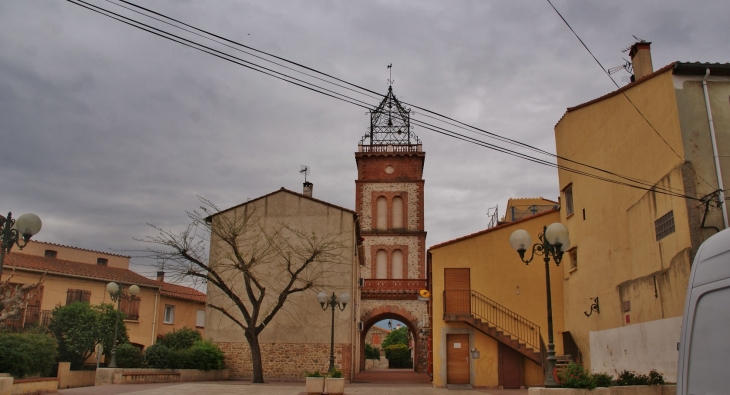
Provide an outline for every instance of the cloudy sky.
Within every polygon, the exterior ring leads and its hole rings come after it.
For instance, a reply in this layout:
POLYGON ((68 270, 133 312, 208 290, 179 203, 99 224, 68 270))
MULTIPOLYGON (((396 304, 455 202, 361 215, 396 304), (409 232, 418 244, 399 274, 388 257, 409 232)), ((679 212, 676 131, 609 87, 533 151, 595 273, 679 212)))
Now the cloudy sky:
MULTIPOLYGON (((153 234, 147 223, 179 231, 187 222, 185 211, 197 208, 199 194, 226 208, 284 187, 300 192, 303 180, 299 165, 310 165, 315 197, 353 209, 356 172, 354 153, 370 122, 366 110, 264 75, 129 26, 62 0, 0 1, 0 212, 38 213, 44 224, 39 240, 104 251, 141 248, 133 238, 153 234)), ((197 27, 324 72, 377 92, 387 92, 388 64, 393 63, 394 90, 399 99, 498 134, 554 152, 553 128, 566 109, 616 89, 546 1, 139 1, 135 2, 197 27)), ((558 197, 557 171, 415 127, 426 152, 425 221, 428 246, 486 228, 489 207, 504 208, 508 197, 558 197)), ((727 1, 552 1, 606 68, 623 64, 621 50, 634 42, 632 35, 651 41, 655 70, 673 61, 727 62, 729 29, 727 1)), ((164 26, 119 7, 117 1, 87 0, 91 3, 157 26, 164 26)), ((374 105, 379 101, 351 91, 347 94, 374 105)), ((621 71, 613 76, 622 85, 628 74, 621 71)), ((144 274, 152 275, 151 268, 139 268, 144 274)), ((245 59, 265 63, 238 52, 245 59)))

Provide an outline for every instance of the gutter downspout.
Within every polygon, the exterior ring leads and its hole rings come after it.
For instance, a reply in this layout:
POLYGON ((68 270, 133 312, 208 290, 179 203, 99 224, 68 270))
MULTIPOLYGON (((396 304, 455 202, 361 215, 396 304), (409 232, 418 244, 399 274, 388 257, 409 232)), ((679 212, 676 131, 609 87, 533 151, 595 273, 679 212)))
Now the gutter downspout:
POLYGON ((723 216, 724 228, 726 229, 729 227, 728 220, 727 206, 725 200, 725 196, 721 170, 718 153, 714 126, 707 84, 707 79, 710 74, 710 69, 707 67, 705 76, 702 83, 707 114, 711 137, 711 141, 718 184, 719 194, 723 216))
POLYGON ((158 314, 158 308, 160 296, 160 293, 162 288, 158 288, 155 299, 154 311, 152 327, 151 343, 149 344, 153 345, 155 344, 156 336, 156 329, 158 314))

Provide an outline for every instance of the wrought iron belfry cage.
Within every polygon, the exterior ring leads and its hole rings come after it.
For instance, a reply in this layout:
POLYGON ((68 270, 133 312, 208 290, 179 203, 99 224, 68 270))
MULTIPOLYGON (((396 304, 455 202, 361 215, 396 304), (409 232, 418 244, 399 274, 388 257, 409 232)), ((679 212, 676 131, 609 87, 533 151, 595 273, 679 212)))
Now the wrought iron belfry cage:
POLYGON ((404 108, 394 95, 392 89, 389 85, 388 92, 377 108, 371 111, 371 122, 369 132, 362 137, 359 145, 411 145, 422 144, 417 136, 411 131, 410 118, 410 109, 404 108))

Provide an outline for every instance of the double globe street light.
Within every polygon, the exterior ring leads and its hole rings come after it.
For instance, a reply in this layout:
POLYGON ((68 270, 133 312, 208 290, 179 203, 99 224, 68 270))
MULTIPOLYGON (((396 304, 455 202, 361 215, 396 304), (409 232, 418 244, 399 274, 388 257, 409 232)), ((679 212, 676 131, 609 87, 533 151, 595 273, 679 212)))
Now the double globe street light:
POLYGON ((41 220, 37 215, 30 213, 23 214, 17 219, 12 219, 12 214, 10 211, 6 217, 0 216, 0 220, 1 236, 2 240, 0 246, 0 273, 2 273, 3 266, 6 253, 10 252, 14 244, 23 249, 27 244, 31 237, 40 231, 42 224, 41 220))
POLYGON ((112 368, 116 368, 117 366, 116 360, 117 342, 119 322, 119 318, 121 311, 121 299, 126 298, 131 302, 140 291, 140 287, 136 285, 132 285, 129 287, 126 296, 122 284, 121 288, 116 282, 111 282, 107 284, 106 289, 110 296, 113 302, 117 302, 117 312, 115 320, 114 336, 111 354, 111 359, 107 367, 112 368))
POLYGON ((553 376, 556 364, 556 360, 554 348, 552 307, 551 300, 551 289, 549 265, 551 258, 555 262, 556 266, 560 265, 564 253, 570 246, 569 234, 567 228, 560 223, 555 223, 543 228, 543 233, 537 235, 540 241, 532 246, 532 239, 528 232, 521 229, 514 231, 511 235, 509 240, 511 245, 518 253, 521 259, 525 264, 529 264, 537 254, 544 257, 546 276, 547 303, 548 335, 547 370, 544 385, 546 387, 559 387, 553 376), (533 250, 529 259, 525 259, 525 253, 529 247, 533 250))
POLYGON ((344 310, 346 306, 350 301, 351 297, 348 293, 342 293, 338 298, 333 291, 331 296, 324 292, 320 292, 316 297, 324 312, 328 309, 332 309, 331 334, 331 341, 330 362, 328 372, 331 373, 335 370, 334 364, 335 360, 334 351, 334 316, 335 308, 339 308, 340 312, 344 310))

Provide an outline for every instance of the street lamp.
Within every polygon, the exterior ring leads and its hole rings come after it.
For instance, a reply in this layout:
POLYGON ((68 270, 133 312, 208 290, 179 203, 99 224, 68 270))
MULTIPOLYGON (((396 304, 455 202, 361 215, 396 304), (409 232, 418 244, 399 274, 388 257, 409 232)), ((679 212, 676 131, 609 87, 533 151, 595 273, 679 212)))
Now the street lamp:
POLYGON ((17 220, 12 218, 12 214, 10 211, 6 218, 0 215, 0 224, 2 241, 0 245, 0 273, 2 273, 5 255, 10 252, 14 244, 23 249, 27 244, 31 237, 40 231, 42 224, 40 219, 37 215, 30 213, 23 214, 17 220))
POLYGON ((334 363, 335 359, 334 354, 334 318, 335 306, 341 310, 342 312, 350 301, 350 295, 347 293, 342 293, 338 299, 334 292, 333 292, 331 296, 324 292, 320 292, 316 298, 325 312, 328 308, 332 310, 331 339, 331 343, 330 362, 328 372, 331 373, 335 370, 334 363))
MULTIPOLYGON (((113 281, 107 284, 106 289, 110 296, 113 302, 117 302, 117 308, 118 314, 116 314, 114 330, 115 329, 110 361, 108 365, 109 368, 117 368, 116 359, 117 341, 119 321, 119 313, 121 309, 121 300, 124 296, 123 285, 121 287, 113 281)), ((136 295, 140 293, 140 288, 136 285, 131 285, 128 290, 128 294, 127 298, 132 301, 136 295)))
POLYGON ((558 387, 558 383, 554 380, 553 373, 556 364, 556 360, 554 348, 551 294, 549 264, 551 257, 557 266, 559 266, 564 253, 570 246, 569 234, 567 228, 560 223, 555 223, 543 228, 543 233, 538 235, 540 242, 532 245, 532 254, 529 259, 525 260, 525 253, 532 243, 532 237, 524 230, 520 229, 513 232, 510 237, 510 245, 519 253, 521 260, 528 265, 533 259, 535 255, 542 255, 545 263, 546 277, 547 303, 548 333, 548 353, 547 362, 548 366, 544 386, 547 387, 558 387))

